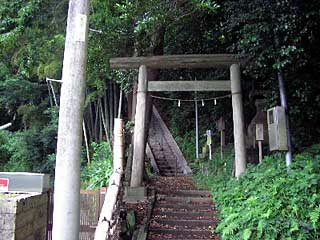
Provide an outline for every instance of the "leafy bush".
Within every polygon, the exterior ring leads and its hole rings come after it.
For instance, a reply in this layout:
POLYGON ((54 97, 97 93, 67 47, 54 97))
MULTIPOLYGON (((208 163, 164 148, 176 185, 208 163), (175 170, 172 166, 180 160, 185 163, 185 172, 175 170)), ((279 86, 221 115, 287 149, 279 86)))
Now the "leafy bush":
POLYGON ((175 138, 175 139, 182 152, 186 159, 191 160, 195 159, 195 154, 196 156, 195 149, 195 133, 192 131, 188 132, 187 132, 182 136, 180 136, 174 132, 173 135, 177 136, 175 138))
POLYGON ((224 176, 228 178, 233 174, 234 166, 234 149, 233 144, 229 144, 224 150, 223 154, 223 158, 221 158, 221 156, 220 147, 213 150, 212 156, 212 160, 211 161, 207 155, 202 159, 200 159, 197 161, 193 163, 192 167, 193 169, 196 173, 196 177, 198 182, 203 184, 207 184, 208 181, 216 176, 224 175, 224 176))
POLYGON ((2 149, 7 156, 6 162, 3 166, 3 170, 12 172, 25 171, 32 171, 35 164, 39 161, 40 155, 38 150, 35 145, 39 142, 38 138, 36 141, 37 136, 34 136, 32 131, 30 130, 28 131, 18 131, 14 133, 7 132, 7 138, 5 143, 3 144, 2 149), (29 141, 32 139, 33 141, 29 141))
POLYGON ((211 178, 206 180, 202 177, 202 183, 206 183, 211 189, 220 211, 220 223, 217 228, 217 232, 221 234, 223 239, 320 239, 320 155, 315 155, 315 151, 320 149, 314 146, 312 154, 308 153, 304 153, 296 156, 290 170, 286 168, 284 160, 278 157, 266 157, 261 165, 255 166, 249 166, 245 174, 238 180, 228 177, 222 172, 217 175, 214 179, 211 178))
POLYGON ((9 158, 10 158, 9 153, 6 148, 5 145, 6 142, 8 142, 10 133, 8 131, 2 130, 0 132, 0 171, 4 171, 3 166, 7 163, 9 158))
POLYGON ((112 167, 112 155, 108 143, 106 142, 97 143, 93 142, 91 145, 93 152, 92 158, 90 164, 83 169, 81 174, 82 186, 83 188, 92 189, 101 188, 99 187, 107 186, 113 170, 112 167))
POLYGON ((54 164, 55 158, 51 156, 55 152, 56 142, 58 112, 57 108, 51 108, 44 111, 43 116, 45 118, 44 124, 41 125, 35 124, 29 129, 12 132, 4 130, 0 130, 0 170, 13 172, 16 171, 27 171, 48 173, 53 175, 54 171, 54 164))

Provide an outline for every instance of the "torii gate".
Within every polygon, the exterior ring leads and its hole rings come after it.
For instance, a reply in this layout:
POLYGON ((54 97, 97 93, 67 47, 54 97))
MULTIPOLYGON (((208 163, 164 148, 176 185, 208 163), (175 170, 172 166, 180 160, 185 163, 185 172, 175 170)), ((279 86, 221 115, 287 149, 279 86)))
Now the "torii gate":
POLYGON ((233 120, 234 134, 235 160, 235 176, 238 177, 245 171, 246 165, 246 154, 244 132, 244 125, 243 108, 241 88, 240 71, 240 62, 236 59, 234 55, 226 54, 208 54, 204 55, 172 55, 162 56, 142 57, 114 58, 110 59, 110 69, 139 69, 137 98, 134 133, 134 142, 133 161, 130 187, 137 187, 141 186, 143 178, 143 172, 146 142, 145 139, 147 92, 164 91, 231 91, 232 95, 233 120), (194 81, 148 81, 147 68, 160 69, 197 68, 230 68, 230 80, 194 81))

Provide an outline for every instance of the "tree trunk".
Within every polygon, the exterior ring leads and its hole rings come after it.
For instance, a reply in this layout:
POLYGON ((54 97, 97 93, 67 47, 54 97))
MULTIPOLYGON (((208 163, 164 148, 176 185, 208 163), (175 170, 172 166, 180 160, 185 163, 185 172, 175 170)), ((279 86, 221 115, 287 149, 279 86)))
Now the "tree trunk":
POLYGON ((278 78, 279 88, 280 91, 281 105, 285 110, 286 116, 287 140, 288 150, 286 153, 286 166, 288 167, 291 165, 292 161, 292 151, 291 134, 289 122, 288 107, 286 94, 285 85, 282 69, 279 69, 277 74, 278 78))
MULTIPOLYGON (((159 20, 156 24, 156 28, 151 40, 152 48, 151 52, 153 56, 163 55, 164 51, 164 44, 165 28, 159 20)), ((146 117, 145 120, 146 120, 145 127, 146 125, 145 131, 146 129, 145 137, 145 141, 147 141, 148 137, 150 120, 151 120, 153 102, 152 104, 152 98, 147 93, 146 117)), ((148 81, 154 81, 158 80, 159 70, 157 69, 153 69, 147 68, 148 74, 148 81)))
MULTIPOLYGON (((277 75, 280 94, 281 102, 281 106, 285 109, 286 117, 285 115, 286 120, 287 140, 288 150, 286 153, 286 164, 288 168, 291 165, 292 161, 292 152, 291 133, 289 123, 288 107, 286 93, 284 77, 283 70, 280 64, 282 62, 281 61, 278 56, 275 59, 275 61, 278 65, 277 75)), ((274 50, 276 53, 280 50, 281 46, 279 35, 277 32, 277 27, 276 25, 277 17, 274 11, 274 8, 271 1, 269 0, 268 1, 269 7, 271 15, 271 19, 273 23, 274 26, 272 27, 274 43, 274 50)))

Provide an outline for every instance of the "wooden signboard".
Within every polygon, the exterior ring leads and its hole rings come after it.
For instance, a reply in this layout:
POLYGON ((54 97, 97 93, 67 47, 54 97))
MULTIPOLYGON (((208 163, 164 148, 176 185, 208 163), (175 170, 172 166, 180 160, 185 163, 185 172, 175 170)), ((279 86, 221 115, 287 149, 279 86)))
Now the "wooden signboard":
POLYGON ((225 122, 223 117, 222 117, 218 120, 217 125, 218 131, 224 131, 225 129, 225 122))
POLYGON ((264 139, 264 128, 263 124, 256 124, 256 140, 259 141, 263 141, 264 139))

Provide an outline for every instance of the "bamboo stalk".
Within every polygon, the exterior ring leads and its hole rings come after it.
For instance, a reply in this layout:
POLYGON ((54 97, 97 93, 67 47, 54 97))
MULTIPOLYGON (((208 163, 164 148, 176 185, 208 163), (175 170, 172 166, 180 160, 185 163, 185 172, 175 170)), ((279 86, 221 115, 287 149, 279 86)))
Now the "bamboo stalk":
MULTIPOLYGON (((87 124, 88 135, 89 135, 88 139, 91 140, 92 140, 93 136, 93 118, 92 103, 90 100, 87 106, 89 110, 89 111, 88 115, 89 113, 87 124)), ((88 89, 86 89, 86 94, 88 97, 88 89)))
POLYGON ((83 121, 83 127, 84 139, 86 148, 87 164, 90 165, 90 157, 89 148, 88 139, 86 131, 85 121, 83 121))
POLYGON ((121 111, 122 107, 123 93, 122 89, 120 89, 119 105, 118 108, 118 118, 121 118, 121 111))
POLYGON ((103 112, 102 106, 100 103, 100 114, 102 118, 103 127, 104 127, 106 137, 110 151, 112 152, 111 144, 110 142, 110 138, 108 133, 107 126, 105 122, 105 118, 103 112))
POLYGON ((110 138, 110 131, 111 133, 109 126, 110 126, 109 119, 109 112, 107 98, 108 92, 107 94, 107 89, 105 89, 103 98, 104 102, 104 114, 105 126, 109 134, 108 137, 109 140, 110 138))
POLYGON ((97 127, 98 127, 99 107, 99 102, 96 102, 95 105, 95 113, 96 111, 95 117, 94 130, 93 128, 94 132, 94 138, 96 142, 98 139, 97 127))
POLYGON ((13 123, 9 123, 5 124, 1 126, 0 125, 0 130, 3 130, 8 128, 13 125, 11 124, 13 123))

